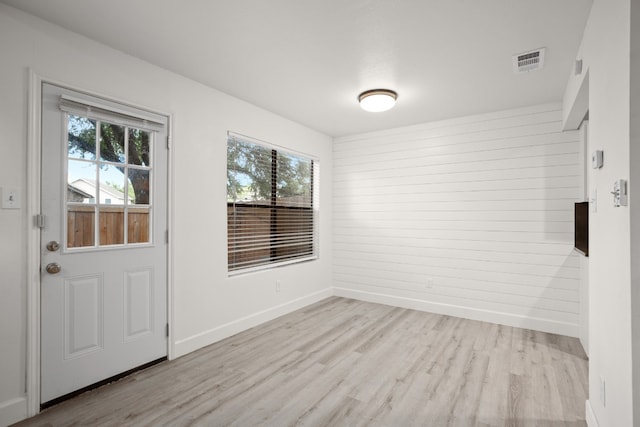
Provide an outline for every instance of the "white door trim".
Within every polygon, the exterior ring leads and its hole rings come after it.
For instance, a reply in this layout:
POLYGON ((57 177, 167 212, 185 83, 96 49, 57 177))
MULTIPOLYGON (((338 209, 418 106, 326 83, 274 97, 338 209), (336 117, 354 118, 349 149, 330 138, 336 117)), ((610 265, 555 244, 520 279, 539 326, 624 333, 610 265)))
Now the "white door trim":
MULTIPOLYGON (((48 83, 134 107, 147 110, 167 117, 168 121, 167 135, 172 142, 173 118, 171 113, 159 111, 73 86, 65 83, 42 77, 30 68, 28 74, 27 152, 27 207, 26 212, 28 224, 27 233, 27 316, 26 381, 27 415, 32 416, 40 412, 40 279, 40 230, 35 223, 35 216, 41 213, 40 201, 41 197, 41 88, 43 83, 48 83)), ((174 191, 174 169, 173 148, 169 146, 167 171, 168 175, 167 190, 167 223, 169 238, 167 258, 167 320, 169 324, 169 332, 167 353, 169 361, 174 358, 175 350, 173 335, 174 314, 173 293, 173 233, 174 209, 173 205, 174 191)))
POLYGON ((29 69, 27 151, 27 220, 29 224, 27 228, 28 239, 27 244, 27 333, 26 375, 27 415, 32 416, 40 412, 40 269, 40 230, 36 225, 34 221, 35 216, 40 213, 41 185, 40 175, 41 153, 40 117, 41 113, 41 92, 42 78, 29 69))

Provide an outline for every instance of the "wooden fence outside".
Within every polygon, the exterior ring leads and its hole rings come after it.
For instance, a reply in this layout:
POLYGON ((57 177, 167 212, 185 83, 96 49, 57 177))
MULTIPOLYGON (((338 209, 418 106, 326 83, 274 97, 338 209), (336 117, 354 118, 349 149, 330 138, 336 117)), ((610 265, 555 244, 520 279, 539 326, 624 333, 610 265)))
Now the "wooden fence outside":
POLYGON ((269 260, 284 260, 298 257, 302 255, 311 255, 313 251, 312 237, 313 233, 313 208, 305 208, 281 207, 273 208, 269 206, 228 204, 227 208, 228 218, 228 266, 248 267, 261 264, 269 260), (269 239, 273 239, 274 245, 269 244, 269 239), (287 240, 286 244, 280 244, 283 240, 287 240))
MULTIPOLYGON (((91 205, 70 205, 67 211, 67 248, 95 246, 95 215, 96 207, 91 205)), ((121 207, 99 207, 99 246, 124 244, 125 208, 121 207)), ((128 217, 127 226, 127 243, 146 243, 150 241, 149 236, 150 229, 149 224, 149 209, 145 207, 128 207, 127 212, 128 217)))

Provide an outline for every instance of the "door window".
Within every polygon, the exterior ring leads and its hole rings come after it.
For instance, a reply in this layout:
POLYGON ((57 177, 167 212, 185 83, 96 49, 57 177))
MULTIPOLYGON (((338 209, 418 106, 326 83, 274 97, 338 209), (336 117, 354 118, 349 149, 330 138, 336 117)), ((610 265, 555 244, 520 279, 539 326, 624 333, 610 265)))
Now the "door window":
POLYGON ((67 166, 66 171, 66 249, 98 248, 116 245, 138 245, 151 243, 151 229, 153 169, 152 165, 154 132, 123 124, 112 123, 103 119, 95 119, 88 116, 66 113, 67 166))

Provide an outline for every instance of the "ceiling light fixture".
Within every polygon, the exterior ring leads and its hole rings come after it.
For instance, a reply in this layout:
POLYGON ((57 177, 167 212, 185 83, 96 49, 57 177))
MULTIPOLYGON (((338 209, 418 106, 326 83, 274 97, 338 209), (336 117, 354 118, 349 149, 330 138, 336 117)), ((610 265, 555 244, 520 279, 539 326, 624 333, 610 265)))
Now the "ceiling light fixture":
POLYGON ((362 109, 369 112, 380 112, 389 110, 394 107, 397 97, 397 93, 391 90, 385 89, 376 89, 363 92, 358 97, 359 102, 362 109))

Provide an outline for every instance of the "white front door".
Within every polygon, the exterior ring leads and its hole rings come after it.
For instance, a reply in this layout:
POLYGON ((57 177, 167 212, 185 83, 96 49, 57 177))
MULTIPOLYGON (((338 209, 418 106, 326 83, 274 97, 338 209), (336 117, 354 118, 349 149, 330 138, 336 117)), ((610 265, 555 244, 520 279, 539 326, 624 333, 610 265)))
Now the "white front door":
POLYGON ((44 83, 42 90, 42 213, 45 221, 41 233, 41 402, 45 403, 167 355, 167 246, 165 238, 167 227, 167 118, 44 83))

